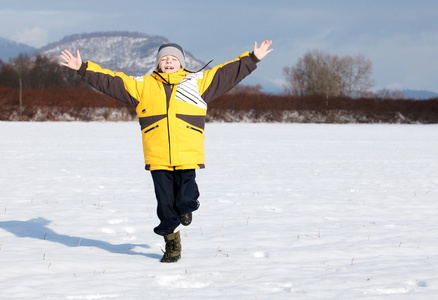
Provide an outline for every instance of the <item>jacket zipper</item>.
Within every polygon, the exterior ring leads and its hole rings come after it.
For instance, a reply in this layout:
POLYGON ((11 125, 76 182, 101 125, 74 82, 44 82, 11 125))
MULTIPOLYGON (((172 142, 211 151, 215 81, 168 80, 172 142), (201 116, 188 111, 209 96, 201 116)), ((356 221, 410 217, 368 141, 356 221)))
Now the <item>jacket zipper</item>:
POLYGON ((144 131, 144 135, 145 134, 150 131, 159 127, 159 125, 157 125, 155 126, 150 128, 144 131))
POLYGON ((202 134, 202 131, 198 129, 191 126, 187 126, 187 128, 198 132, 202 134))
POLYGON ((171 85, 171 89, 170 98, 168 102, 167 103, 167 123, 168 135, 169 153, 169 161, 170 165, 172 165, 171 150, 171 145, 170 132, 169 115, 169 110, 171 98, 171 96, 173 92, 174 85, 171 85))

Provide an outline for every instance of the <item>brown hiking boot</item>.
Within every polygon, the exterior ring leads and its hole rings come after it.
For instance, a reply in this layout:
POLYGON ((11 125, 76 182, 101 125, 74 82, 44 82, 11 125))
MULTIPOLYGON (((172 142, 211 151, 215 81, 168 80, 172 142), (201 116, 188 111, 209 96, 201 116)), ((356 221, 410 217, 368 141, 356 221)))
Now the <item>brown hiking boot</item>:
POLYGON ((166 243, 165 250, 166 250, 161 260, 161 262, 166 263, 173 263, 178 261, 181 257, 181 243, 180 232, 178 231, 174 233, 168 235, 164 237, 166 243))

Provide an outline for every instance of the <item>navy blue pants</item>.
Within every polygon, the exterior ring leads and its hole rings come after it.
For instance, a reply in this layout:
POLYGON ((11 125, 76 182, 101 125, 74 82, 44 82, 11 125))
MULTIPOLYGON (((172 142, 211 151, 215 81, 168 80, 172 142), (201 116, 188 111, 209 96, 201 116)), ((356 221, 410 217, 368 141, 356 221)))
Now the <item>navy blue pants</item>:
POLYGON ((157 170, 151 172, 154 184, 155 193, 157 201, 157 213, 160 223, 153 231, 157 234, 163 236, 173 233, 174 231, 181 223, 178 217, 197 210, 200 205, 198 199, 200 194, 199 193, 197 184, 195 179, 196 175, 195 170, 179 170, 173 171, 157 170))

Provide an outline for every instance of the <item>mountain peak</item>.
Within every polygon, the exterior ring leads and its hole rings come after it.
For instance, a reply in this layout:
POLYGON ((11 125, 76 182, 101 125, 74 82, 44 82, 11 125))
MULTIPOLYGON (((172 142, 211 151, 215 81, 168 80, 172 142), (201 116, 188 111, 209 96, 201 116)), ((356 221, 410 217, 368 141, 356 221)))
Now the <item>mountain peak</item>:
MULTIPOLYGON (((151 74, 156 68, 156 56, 158 48, 161 44, 170 42, 166 38, 159 36, 151 36, 146 34, 135 32, 97 32, 93 33, 85 33, 72 35, 65 37, 58 42, 52 43, 37 50, 39 54, 50 56, 59 56, 62 50, 67 49, 74 54, 78 48, 84 61, 90 60, 98 64, 105 69, 110 69, 115 72, 123 72, 128 75, 135 76, 141 76, 145 74, 151 74)), ((186 63, 187 69, 192 70, 199 69, 204 65, 202 61, 197 60, 188 52, 186 52, 186 63)))

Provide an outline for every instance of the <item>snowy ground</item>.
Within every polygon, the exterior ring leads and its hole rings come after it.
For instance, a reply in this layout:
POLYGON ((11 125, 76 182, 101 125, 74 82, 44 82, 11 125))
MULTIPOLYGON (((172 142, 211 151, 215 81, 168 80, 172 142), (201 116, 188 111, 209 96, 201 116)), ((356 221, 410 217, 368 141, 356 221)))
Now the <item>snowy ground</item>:
POLYGON ((156 226, 155 201, 150 174, 143 169, 139 127, 137 123, 30 123, 0 122, 0 299, 325 299, 432 299, 438 292, 438 125, 326 125, 304 124, 207 124, 206 137, 207 169, 198 171, 201 207, 195 214, 192 225, 182 230, 183 248, 182 259, 176 264, 160 264, 164 242, 151 230, 156 226))

